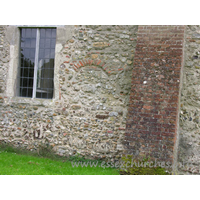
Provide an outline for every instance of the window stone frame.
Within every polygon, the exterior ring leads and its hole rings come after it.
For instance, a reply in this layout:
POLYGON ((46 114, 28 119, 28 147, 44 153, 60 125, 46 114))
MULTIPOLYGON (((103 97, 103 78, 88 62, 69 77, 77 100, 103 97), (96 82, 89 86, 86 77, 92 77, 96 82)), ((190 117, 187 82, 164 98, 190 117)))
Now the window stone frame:
POLYGON ((74 26, 70 25, 11 25, 6 28, 6 38, 10 45, 10 58, 7 76, 6 89, 6 93, 5 93, 9 100, 10 99, 16 100, 20 100, 24 99, 27 102, 32 102, 36 100, 43 101, 51 102, 59 99, 59 68, 60 66, 63 62, 61 52, 66 41, 72 38, 74 26), (16 90, 18 82, 17 77, 18 72, 19 74, 19 65, 20 43, 20 28, 56 28, 57 30, 55 50, 55 56, 54 77, 54 94, 52 99, 26 98, 28 97, 19 97, 16 90))

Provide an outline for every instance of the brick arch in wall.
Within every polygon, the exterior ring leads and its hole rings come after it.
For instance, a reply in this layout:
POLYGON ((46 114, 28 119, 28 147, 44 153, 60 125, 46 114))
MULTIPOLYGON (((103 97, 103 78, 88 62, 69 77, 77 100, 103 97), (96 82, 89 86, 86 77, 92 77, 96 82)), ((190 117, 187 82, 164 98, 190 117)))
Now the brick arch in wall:
MULTIPOLYGON (((90 66, 94 68, 99 67, 105 71, 108 75, 115 74, 116 74, 120 71, 122 71, 125 69, 120 67, 110 66, 106 65, 106 62, 99 59, 83 59, 81 60, 75 62, 77 63, 71 63, 69 64, 74 67, 73 68, 77 73, 79 69, 86 66, 90 66)), ((63 62, 65 63, 69 63, 68 61, 63 62)))

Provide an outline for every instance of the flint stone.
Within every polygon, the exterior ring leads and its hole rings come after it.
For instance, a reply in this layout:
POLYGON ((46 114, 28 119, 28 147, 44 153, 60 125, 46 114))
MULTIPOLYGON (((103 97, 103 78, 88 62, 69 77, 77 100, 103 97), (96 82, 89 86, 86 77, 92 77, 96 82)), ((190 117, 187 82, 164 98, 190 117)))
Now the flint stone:
POLYGON ((109 116, 118 116, 118 112, 111 112, 110 111, 109 116))

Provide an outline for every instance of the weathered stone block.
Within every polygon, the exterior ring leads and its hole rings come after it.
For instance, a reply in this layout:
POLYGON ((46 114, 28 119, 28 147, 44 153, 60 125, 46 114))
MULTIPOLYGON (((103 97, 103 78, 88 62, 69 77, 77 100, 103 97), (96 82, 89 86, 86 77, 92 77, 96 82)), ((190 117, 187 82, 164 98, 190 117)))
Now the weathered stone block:
POLYGON ((70 107, 74 110, 77 110, 81 108, 81 106, 79 105, 73 105, 70 107))
POLYGON ((108 119, 109 115, 96 115, 96 118, 101 119, 108 119))
POLYGON ((108 47, 109 45, 109 43, 105 42, 95 42, 94 44, 93 42, 93 47, 104 48, 108 47))

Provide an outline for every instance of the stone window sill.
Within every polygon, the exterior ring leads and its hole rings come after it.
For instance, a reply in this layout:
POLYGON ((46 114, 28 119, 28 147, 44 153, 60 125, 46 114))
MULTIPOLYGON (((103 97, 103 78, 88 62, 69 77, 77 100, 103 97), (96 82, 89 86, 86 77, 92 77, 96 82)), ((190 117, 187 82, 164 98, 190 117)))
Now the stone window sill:
POLYGON ((12 103, 24 104, 28 104, 36 106, 50 106, 54 104, 54 99, 42 99, 34 98, 18 97, 12 97, 11 99, 6 102, 13 104, 12 103))

